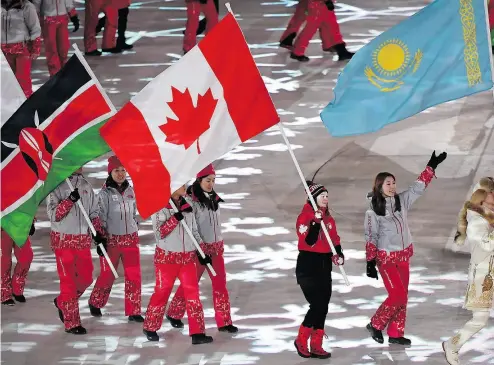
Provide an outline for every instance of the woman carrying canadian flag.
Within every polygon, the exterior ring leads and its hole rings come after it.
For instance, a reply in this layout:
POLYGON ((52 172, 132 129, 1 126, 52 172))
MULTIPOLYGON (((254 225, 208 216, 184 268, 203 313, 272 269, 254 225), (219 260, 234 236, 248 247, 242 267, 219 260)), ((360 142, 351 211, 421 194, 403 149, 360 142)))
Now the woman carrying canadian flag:
POLYGON ((149 341, 158 341, 159 337, 156 331, 160 329, 164 317, 166 304, 173 288, 175 281, 178 277, 183 288, 189 325, 189 334, 192 338, 192 344, 200 344, 213 342, 213 337, 205 335, 204 311, 199 295, 199 287, 197 279, 196 254, 194 243, 182 225, 182 220, 187 224, 198 243, 203 243, 198 230, 190 199, 186 195, 185 185, 171 194, 171 199, 179 211, 175 212, 171 203, 157 213, 152 215, 153 228, 157 241, 157 245, 154 258, 156 281, 156 285, 148 306, 143 327, 143 331, 149 341))
MULTIPOLYGON (((210 164, 197 174, 196 181, 189 187, 188 192, 198 226, 198 231, 203 241, 201 247, 206 255, 206 261, 197 255, 196 267, 197 271, 197 280, 199 281, 203 274, 207 263, 211 264, 217 275, 213 277, 208 270, 212 282, 213 296, 216 323, 219 331, 233 333, 237 332, 238 328, 232 325, 230 309, 230 302, 226 282, 226 276, 225 265, 223 256, 224 248, 223 238, 221 234, 221 225, 219 213, 219 203, 224 201, 214 192, 215 174, 214 167, 210 164)), ((167 318, 174 328, 183 328, 183 324, 181 320, 185 313, 185 300, 182 286, 180 286, 168 308, 167 318)))
POLYGON ((309 201, 304 205, 296 223, 299 253, 296 266, 296 278, 306 299, 310 306, 304 320, 299 329, 298 335, 294 343, 298 354, 304 358, 315 358, 326 359, 332 356, 322 348, 325 321, 332 292, 332 265, 344 265, 344 256, 340 243, 335 221, 328 211, 328 193, 326 188, 322 185, 308 181, 309 190, 319 209, 315 212, 309 201), (322 223, 326 225, 331 240, 338 255, 333 255, 328 241, 321 227, 322 223), (310 337, 310 350, 308 343, 310 337))

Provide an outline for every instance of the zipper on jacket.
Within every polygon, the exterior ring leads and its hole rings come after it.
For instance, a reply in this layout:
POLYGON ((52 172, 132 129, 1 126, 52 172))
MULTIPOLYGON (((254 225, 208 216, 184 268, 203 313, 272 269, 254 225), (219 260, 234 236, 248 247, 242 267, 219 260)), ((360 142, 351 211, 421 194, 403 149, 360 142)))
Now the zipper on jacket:
MULTIPOLYGON (((393 204, 391 199, 390 197, 390 201, 392 213, 393 222, 396 218, 396 222, 397 220, 400 227, 400 232, 398 232, 398 227, 397 229, 397 233, 400 233, 402 240, 402 244, 403 250, 405 249, 404 244, 403 231, 401 223, 397 217, 396 217, 394 213, 394 209, 393 204)), ((396 226, 396 223, 395 224, 396 226)))

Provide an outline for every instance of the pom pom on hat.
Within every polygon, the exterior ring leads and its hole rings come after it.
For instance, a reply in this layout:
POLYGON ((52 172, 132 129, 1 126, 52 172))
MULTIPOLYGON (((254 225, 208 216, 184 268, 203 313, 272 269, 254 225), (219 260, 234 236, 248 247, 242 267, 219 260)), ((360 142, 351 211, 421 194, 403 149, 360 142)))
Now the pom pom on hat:
POLYGON ((108 173, 110 174, 113 169, 117 169, 118 167, 123 166, 117 156, 114 155, 108 158, 108 173))
POLYGON ((196 178, 202 178, 206 176, 213 175, 215 175, 215 171, 213 166, 214 165, 210 164, 203 169, 197 174, 196 178))

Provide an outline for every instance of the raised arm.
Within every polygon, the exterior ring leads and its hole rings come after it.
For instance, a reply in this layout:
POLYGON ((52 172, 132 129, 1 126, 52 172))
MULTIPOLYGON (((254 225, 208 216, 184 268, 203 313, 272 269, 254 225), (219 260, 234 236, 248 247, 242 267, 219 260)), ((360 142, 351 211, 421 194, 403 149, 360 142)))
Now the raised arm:
POLYGON ((425 169, 419 176, 415 182, 405 191, 399 194, 400 200, 404 209, 408 210, 419 197, 422 196, 432 179, 435 175, 435 171, 438 165, 443 162, 448 155, 444 152, 437 156, 434 151, 425 169))

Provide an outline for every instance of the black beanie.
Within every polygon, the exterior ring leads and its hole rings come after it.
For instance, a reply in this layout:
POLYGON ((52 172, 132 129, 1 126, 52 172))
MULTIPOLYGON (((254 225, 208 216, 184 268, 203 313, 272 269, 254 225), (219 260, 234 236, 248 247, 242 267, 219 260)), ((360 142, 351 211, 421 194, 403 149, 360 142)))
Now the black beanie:
POLYGON ((314 183, 311 181, 306 181, 309 188, 309 190, 311 194, 315 201, 317 198, 317 196, 323 192, 327 192, 327 190, 323 185, 314 183))

